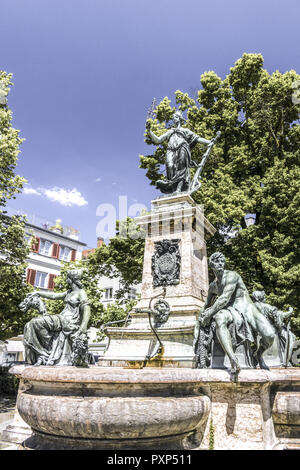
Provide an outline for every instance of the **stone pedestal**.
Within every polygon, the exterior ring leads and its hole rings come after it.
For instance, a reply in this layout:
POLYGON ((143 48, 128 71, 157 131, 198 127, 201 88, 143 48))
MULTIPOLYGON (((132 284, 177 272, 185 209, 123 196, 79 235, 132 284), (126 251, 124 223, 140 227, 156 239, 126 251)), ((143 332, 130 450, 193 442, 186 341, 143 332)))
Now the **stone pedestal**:
MULTIPOLYGON (((157 331, 164 346, 164 353, 158 360, 148 361, 145 366, 192 367, 194 359, 194 354, 192 346, 196 318, 207 294, 208 286, 208 273, 205 237, 213 235, 215 229, 205 218, 202 210, 188 194, 183 194, 176 196, 162 197, 152 201, 152 209, 149 215, 142 216, 135 219, 145 237, 145 245, 141 297, 136 309, 148 309, 153 298, 152 307, 158 299, 164 299, 170 306, 170 314, 167 322, 160 326, 157 331), (153 257, 155 253, 157 243, 166 240, 178 245, 178 250, 180 257, 180 267, 174 279, 170 282, 165 280, 159 284, 155 278, 153 266, 153 257)), ((105 366, 125 366, 138 367, 155 346, 156 340, 150 327, 147 313, 136 313, 131 311, 132 321, 128 326, 121 328, 107 328, 106 333, 110 340, 109 346, 99 364, 105 366)))
POLYGON ((213 439, 215 450, 278 450, 298 448, 300 443, 300 370, 296 368, 282 369, 273 369, 271 371, 251 369, 241 371, 236 382, 230 380, 226 371, 220 370, 207 370, 207 375, 199 380, 208 382, 211 402, 211 410, 204 435, 199 434, 199 450, 206 450, 209 446, 209 441, 213 439))
POLYGON ((139 370, 131 370, 123 368, 108 368, 93 366, 87 369, 42 366, 26 368, 22 373, 17 405, 21 418, 33 429, 33 434, 21 444, 23 449, 109 449, 114 450, 137 449, 170 450, 183 449, 206 450, 210 448, 224 450, 240 449, 251 450, 299 448, 300 440, 300 372, 299 368, 263 370, 246 369, 241 371, 236 381, 232 381, 228 372, 224 370, 177 368, 146 368, 139 370))

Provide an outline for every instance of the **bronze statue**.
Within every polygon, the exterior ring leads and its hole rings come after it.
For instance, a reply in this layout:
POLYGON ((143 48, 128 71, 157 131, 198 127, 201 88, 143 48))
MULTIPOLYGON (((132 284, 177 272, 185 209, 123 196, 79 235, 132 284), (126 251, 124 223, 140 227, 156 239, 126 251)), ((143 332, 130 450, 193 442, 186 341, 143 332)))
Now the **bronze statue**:
MULTIPOLYGON (((203 167, 203 164, 198 167, 196 179, 190 185, 190 168, 198 166, 191 160, 191 150, 197 143, 208 144, 210 151, 216 139, 208 140, 200 137, 190 130, 181 126, 181 124, 184 120, 181 111, 176 111, 173 116, 174 127, 168 130, 162 135, 158 137, 151 130, 150 125, 150 121, 147 121, 146 127, 152 141, 156 144, 160 144, 166 140, 168 141, 166 157, 166 180, 159 180, 156 187, 166 194, 186 192, 192 192, 199 189, 198 178, 203 167)), ((206 152, 201 163, 206 161, 209 152, 206 152)))
POLYGON ((199 339, 204 338, 203 331, 201 336, 201 331, 214 323, 216 335, 225 353, 230 360, 232 373, 238 373, 240 366, 234 351, 233 342, 235 347, 241 344, 248 345, 250 349, 254 343, 256 345, 256 349, 253 354, 254 361, 263 369, 269 369, 261 355, 273 344, 275 336, 275 332, 274 328, 268 319, 263 315, 252 301, 250 297, 247 289, 240 275, 233 271, 225 270, 225 258, 222 253, 216 252, 209 258, 210 265, 215 275, 215 280, 210 284, 207 299, 203 308, 200 313, 199 320, 195 330, 194 347, 197 351, 199 339), (257 340, 258 335, 261 337, 258 345, 257 340))
POLYGON ((296 339, 295 335, 290 331, 290 318, 293 312, 293 308, 289 308, 288 312, 282 312, 276 307, 266 303, 266 295, 264 291, 255 291, 251 294, 256 306, 259 310, 272 324, 275 328, 279 341, 279 352, 282 364, 285 368, 290 363, 293 351, 293 347, 296 339))
POLYGON ((67 281, 69 288, 66 292, 59 293, 43 292, 38 291, 30 294, 20 306, 23 311, 27 310, 31 307, 38 309, 42 315, 31 320, 25 325, 24 332, 25 361, 36 366, 43 365, 70 364, 80 366, 86 365, 83 357, 87 352, 87 327, 90 315, 90 308, 88 299, 86 293, 81 284, 82 270, 68 270, 67 277, 67 281), (40 297, 48 299, 64 299, 65 307, 61 313, 57 315, 49 315, 40 298, 40 297))

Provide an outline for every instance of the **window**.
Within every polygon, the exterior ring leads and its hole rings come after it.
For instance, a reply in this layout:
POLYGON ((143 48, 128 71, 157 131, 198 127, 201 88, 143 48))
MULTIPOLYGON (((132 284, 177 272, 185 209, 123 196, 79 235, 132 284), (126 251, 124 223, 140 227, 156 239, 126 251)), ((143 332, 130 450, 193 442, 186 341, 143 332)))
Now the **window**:
POLYGON ((37 271, 36 273, 34 286, 36 287, 45 288, 45 283, 47 275, 47 273, 43 272, 41 272, 37 271))
POLYGON ((105 299, 108 300, 113 298, 113 288, 111 287, 107 288, 105 290, 105 299))
POLYGON ((25 237, 25 239, 28 245, 29 245, 32 238, 32 235, 31 234, 27 234, 26 232, 25 237))
POLYGON ((51 242, 47 240, 41 239, 40 242, 40 246, 39 253, 43 255, 47 255, 48 256, 50 252, 50 249, 52 244, 51 242))
POLYGON ((128 293, 128 298, 129 300, 133 300, 136 299, 137 292, 136 289, 132 288, 131 288, 128 293))
POLYGON ((60 246, 60 248, 59 259, 63 261, 67 261, 69 260, 70 248, 64 246, 60 246))

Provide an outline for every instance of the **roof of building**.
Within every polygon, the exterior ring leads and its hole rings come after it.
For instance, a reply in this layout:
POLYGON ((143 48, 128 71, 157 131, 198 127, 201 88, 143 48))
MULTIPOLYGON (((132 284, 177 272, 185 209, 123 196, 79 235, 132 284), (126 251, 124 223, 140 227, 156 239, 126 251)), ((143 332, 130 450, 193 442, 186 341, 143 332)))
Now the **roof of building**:
POLYGON ((60 234, 57 233, 40 226, 35 225, 28 222, 26 222, 25 226, 29 226, 35 229, 37 229, 43 232, 51 234, 56 234, 61 238, 66 239, 66 240, 75 242, 83 246, 87 246, 87 244, 73 238, 60 234))

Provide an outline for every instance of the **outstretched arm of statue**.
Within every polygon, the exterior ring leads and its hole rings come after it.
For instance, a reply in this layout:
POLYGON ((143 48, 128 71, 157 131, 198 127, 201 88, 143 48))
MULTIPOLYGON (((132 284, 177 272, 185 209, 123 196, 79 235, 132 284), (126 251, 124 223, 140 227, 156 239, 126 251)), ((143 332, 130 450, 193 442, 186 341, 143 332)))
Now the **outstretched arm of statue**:
POLYGON ((48 292, 44 292, 36 291, 35 294, 36 294, 40 297, 53 300, 59 299, 63 299, 66 296, 67 292, 59 293, 48 292))
POLYGON ((150 137, 153 142, 153 143, 158 144, 162 143, 165 140, 169 137, 170 133, 169 129, 166 133, 165 133, 160 136, 156 136, 151 130, 150 126, 151 126, 150 122, 147 122, 146 124, 146 128, 150 137))
POLYGON ((169 137, 170 132, 168 131, 160 136, 156 136, 151 130, 149 130, 149 134, 152 140, 155 144, 159 144, 161 143, 169 137))
POLYGON ((209 140, 202 138, 199 136, 197 136, 197 140, 200 144, 201 143, 209 145, 211 142, 211 140, 209 140))
POLYGON ((287 312, 279 311, 278 312, 280 316, 282 321, 283 321, 290 318, 292 315, 294 309, 291 307, 290 306, 287 312))

